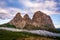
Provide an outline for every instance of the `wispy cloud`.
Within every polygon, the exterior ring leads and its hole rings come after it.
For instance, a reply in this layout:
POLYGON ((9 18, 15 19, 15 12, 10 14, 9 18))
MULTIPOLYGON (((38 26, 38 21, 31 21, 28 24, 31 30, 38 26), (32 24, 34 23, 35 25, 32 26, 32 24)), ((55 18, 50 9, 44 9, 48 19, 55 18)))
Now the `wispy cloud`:
POLYGON ((0 19, 10 18, 8 17, 12 15, 8 12, 8 10, 7 9, 0 8, 0 19))
POLYGON ((55 28, 60 28, 60 23, 59 25, 54 25, 57 27, 55 28))
POLYGON ((19 12, 20 13, 22 13, 22 17, 25 13, 29 12, 28 11, 17 8, 9 7, 7 8, 0 8, 1 12, 0 10, 0 19, 3 18, 3 19, 7 18, 11 18, 12 16, 12 19, 15 15, 15 14, 19 12))
POLYGON ((47 14, 53 14, 60 13, 56 11, 56 5, 57 3, 53 0, 33 0, 35 1, 31 0, 33 1, 29 0, 19 0, 21 4, 22 3, 25 7, 25 9, 30 11, 31 12, 41 11, 47 14))
MULTIPOLYGON (((37 11, 41 11, 49 15, 49 14, 57 14, 60 13, 60 11, 57 11, 59 9, 56 6, 57 5, 57 2, 55 2, 54 0, 17 0, 17 5, 18 3, 22 4, 24 7, 22 10, 21 8, 12 7, 13 5, 10 7, 6 5, 8 4, 9 1, 10 3, 14 3, 16 0, 7 0, 8 2, 6 2, 5 0, 2 1, 2 0, 0 0, 0 8, 2 8, 2 7, 7 8, 3 10, 3 13, 8 13, 8 14, 10 13, 10 14, 14 14, 18 12, 21 12, 21 13, 28 13, 29 14, 29 13, 33 13, 37 11), (3 6, 1 7, 1 6, 3 6), (6 6, 7 6, 7 7, 6 6)), ((2 11, 2 9, 0 9, 2 11)), ((0 13, 2 13, 0 12, 0 13)), ((17 7, 18 7, 18 6, 17 7)))
MULTIPOLYGON (((22 16, 27 13, 31 18, 33 14, 33 13, 37 11, 41 11, 49 15, 54 14, 58 14, 59 16, 60 12, 60 0, 0 0, 0 19, 3 18, 3 19, 7 18, 11 18, 15 16, 14 15, 18 12, 19 12, 23 15, 22 16), (2 15, 3 15, 3 16, 2 17, 2 15)), ((1 23, 3 23, 2 21, 1 23)), ((54 21, 54 23, 55 23, 55 22, 54 21)))

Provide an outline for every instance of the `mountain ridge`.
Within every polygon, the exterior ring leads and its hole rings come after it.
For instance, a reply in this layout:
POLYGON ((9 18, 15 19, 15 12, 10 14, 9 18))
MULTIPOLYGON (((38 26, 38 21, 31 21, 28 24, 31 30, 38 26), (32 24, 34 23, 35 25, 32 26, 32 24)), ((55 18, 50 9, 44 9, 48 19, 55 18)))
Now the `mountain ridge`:
POLYGON ((15 28, 20 28, 24 29, 22 28, 27 29, 32 29, 36 28, 40 29, 38 28, 46 29, 51 28, 55 28, 51 19, 50 16, 47 15, 40 11, 36 11, 38 12, 35 12, 31 20, 31 18, 30 18, 28 14, 25 14, 23 18, 20 13, 15 14, 17 15, 8 23, 15 25, 17 27, 15 28))

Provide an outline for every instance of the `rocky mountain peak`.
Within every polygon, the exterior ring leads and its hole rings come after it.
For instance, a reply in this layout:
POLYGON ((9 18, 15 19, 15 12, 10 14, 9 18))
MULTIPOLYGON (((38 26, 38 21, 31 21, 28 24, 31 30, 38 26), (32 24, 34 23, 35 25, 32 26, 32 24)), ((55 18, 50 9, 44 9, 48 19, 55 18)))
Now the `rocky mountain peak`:
POLYGON ((34 13, 32 20, 34 23, 34 21, 37 22, 42 23, 38 21, 42 21, 41 20, 43 13, 39 11, 38 11, 34 13))
POLYGON ((13 18, 22 19, 22 17, 20 13, 17 13, 15 17, 13 18))
POLYGON ((22 17, 20 13, 17 13, 16 15, 9 23, 16 26, 18 28, 20 28, 22 20, 22 17))
POLYGON ((20 13, 17 13, 13 19, 10 21, 18 21, 22 20, 22 17, 20 13))
POLYGON ((38 11, 34 13, 32 20, 37 20, 38 18, 41 19, 42 15, 43 15, 45 14, 40 11, 38 11))
POLYGON ((31 20, 28 14, 25 14, 23 18, 22 17, 20 13, 17 13, 15 17, 9 22, 14 25, 18 28, 25 28, 26 27, 27 29, 31 29, 36 27, 37 29, 38 27, 41 28, 45 29, 50 28, 54 28, 53 22, 52 21, 50 17, 50 16, 47 15, 40 11, 36 11, 38 12, 35 12, 31 20), (28 24, 29 26, 25 26, 28 24))
POLYGON ((50 16, 47 15, 42 12, 38 11, 36 12, 34 13, 36 14, 34 14, 32 19, 33 25, 38 26, 49 26, 50 28, 54 28, 54 26, 50 17, 50 16))
POLYGON ((28 14, 25 14, 23 18, 23 20, 30 20, 30 18, 28 14))
POLYGON ((36 11, 34 15, 41 15, 41 17, 44 13, 40 11, 37 11, 37 13, 36 11))

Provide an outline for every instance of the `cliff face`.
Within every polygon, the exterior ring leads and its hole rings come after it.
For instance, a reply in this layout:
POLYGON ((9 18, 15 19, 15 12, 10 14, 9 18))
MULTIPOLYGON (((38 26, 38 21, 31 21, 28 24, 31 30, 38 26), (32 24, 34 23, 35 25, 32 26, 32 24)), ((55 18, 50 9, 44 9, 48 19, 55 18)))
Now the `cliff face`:
POLYGON ((35 14, 34 14, 32 19, 33 25, 40 27, 38 26, 44 26, 52 28, 54 28, 54 26, 50 17, 50 16, 47 15, 42 12, 38 11, 39 12, 35 12, 35 14))
POLYGON ((17 13, 16 15, 9 23, 16 26, 18 28, 22 28, 22 17, 20 13, 17 13))
POLYGON ((25 14, 23 18, 23 21, 27 22, 25 23, 27 24, 31 24, 31 20, 29 16, 27 15, 29 14, 25 14))
POLYGON ((17 13, 15 17, 14 16, 13 21, 12 19, 9 23, 14 25, 18 28, 22 28, 23 29, 25 27, 29 29, 30 27, 30 29, 35 27, 38 28, 36 27, 41 28, 54 28, 54 26, 50 17, 50 16, 47 15, 42 12, 38 11, 36 12, 34 13, 36 14, 34 14, 32 19, 29 18, 28 14, 25 14, 23 18, 22 17, 20 13, 17 13), (27 25, 29 26, 26 26, 27 25), (32 28, 32 26, 33 26, 33 27, 32 28))

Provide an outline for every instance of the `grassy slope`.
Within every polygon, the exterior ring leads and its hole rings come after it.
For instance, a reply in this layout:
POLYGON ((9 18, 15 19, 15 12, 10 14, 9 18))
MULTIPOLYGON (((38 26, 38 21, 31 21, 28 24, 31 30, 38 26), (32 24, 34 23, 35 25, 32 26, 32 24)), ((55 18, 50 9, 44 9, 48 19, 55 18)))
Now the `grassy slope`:
POLYGON ((0 27, 5 27, 16 28, 15 26, 8 23, 6 24, 0 25, 0 27))
MULTIPOLYGON (((27 25, 22 29, 26 29, 31 30, 27 27, 31 27, 31 29, 36 30, 44 30, 41 28, 28 25, 27 25)), ((0 27, 5 27, 16 28, 15 26, 8 23, 6 24, 0 25, 0 27)), ((60 33, 60 30, 49 28, 46 30, 52 32, 56 33, 60 33)))
MULTIPOLYGON (((15 40, 19 38, 20 40, 20 38, 23 39, 21 38, 33 37, 41 37, 48 38, 43 36, 42 36, 34 34, 23 32, 14 32, 2 30, 0 30, 0 40, 15 40)), ((15 26, 13 25, 7 24, 3 24, 5 25, 0 25, 0 27, 10 27, 13 28, 11 27, 15 28, 15 26)), ((58 30, 52 29, 47 30, 49 31, 57 33, 60 33, 60 31, 58 30)), ((56 38, 59 40, 60 38, 56 38)), ((37 29, 39 28, 34 28, 37 29)), ((51 37, 47 37, 49 38, 51 37)))
POLYGON ((14 40, 18 38, 23 38, 31 36, 39 36, 37 35, 33 35, 29 33, 23 32, 13 32, 4 30, 0 30, 0 40, 13 40, 14 38, 14 40))
MULTIPOLYGON (((49 37, 46 37, 38 35, 25 32, 13 32, 4 30, 0 30, 0 40, 15 40, 19 38, 19 39, 31 37, 36 37, 34 38, 39 37, 40 38, 41 37, 53 39, 54 38, 49 37)), ((59 39, 57 38, 59 40, 60 38, 59 39)))
POLYGON ((38 26, 36 27, 31 25, 27 25, 23 28, 26 29, 31 30, 29 29, 34 30, 45 30, 56 33, 60 33, 60 30, 55 29, 51 28, 50 29, 47 25, 39 27, 38 26), (41 27, 45 27, 46 28, 41 28, 41 27))

